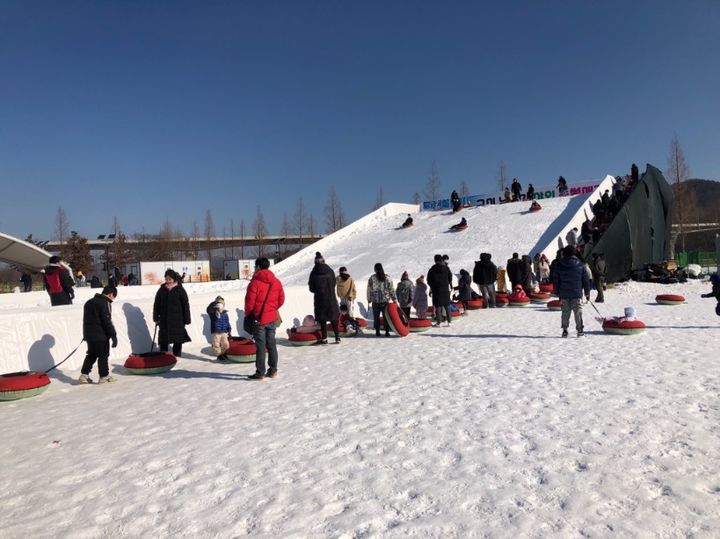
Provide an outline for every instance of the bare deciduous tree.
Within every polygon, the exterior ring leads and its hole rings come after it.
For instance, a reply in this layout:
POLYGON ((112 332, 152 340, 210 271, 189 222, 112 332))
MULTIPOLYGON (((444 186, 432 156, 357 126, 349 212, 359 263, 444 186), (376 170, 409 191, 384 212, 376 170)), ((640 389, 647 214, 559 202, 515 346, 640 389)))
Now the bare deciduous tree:
POLYGON ((325 216, 327 228, 326 229, 328 233, 332 233, 344 227, 345 225, 345 219, 341 203, 335 191, 334 186, 331 186, 330 192, 328 198, 325 208, 325 216))
POLYGON ((498 185, 500 193, 503 193, 506 185, 507 185, 507 167, 504 161, 500 161, 498 164, 498 170, 497 177, 498 185))
POLYGON ((465 180, 462 180, 461 182, 459 196, 462 197, 466 197, 470 195, 469 187, 468 186, 465 180))
POLYGON ((380 208, 385 204, 384 199, 384 193, 383 188, 381 185, 378 191, 374 205, 372 209, 373 211, 378 209, 380 208))
POLYGON ((205 219, 205 228, 204 232, 207 243, 207 252, 209 264, 211 271, 213 266, 212 261, 212 241, 215 236, 215 228, 214 223, 210 209, 207 209, 205 219))
POLYGON ((307 225, 308 235, 312 237, 313 236, 315 235, 315 226, 314 217, 312 213, 311 212, 308 216, 307 225))
POLYGON ((284 212, 282 221, 280 229, 280 235, 286 240, 280 244, 279 249, 279 255, 282 260, 287 256, 288 252, 288 247, 287 238, 292 234, 292 230, 287 213, 288 212, 284 212))
MULTIPOLYGON (((265 222, 264 216, 261 210, 260 206, 257 206, 256 218, 253 224, 253 228, 254 236, 257 240, 263 240, 268 234, 267 228, 265 222)), ((259 257, 264 256, 264 246, 262 241, 259 241, 257 251, 259 257)))
POLYGON ((668 180, 672 183, 676 184, 675 193, 675 199, 673 211, 674 215, 674 220, 679 226, 679 233, 681 241, 681 248, 684 253, 685 246, 684 223, 690 213, 692 201, 688 190, 683 188, 681 183, 689 178, 690 171, 685 159, 684 154, 676 133, 671 142, 670 149, 667 162, 668 166, 667 173, 668 180))
POLYGON ((295 233, 302 239, 307 229, 308 221, 308 215, 305 207, 303 201, 302 196, 298 200, 295 213, 293 218, 293 222, 295 233))
POLYGON ((411 203, 420 205, 421 201, 420 195, 418 192, 414 192, 411 201, 411 203))
POLYGON ((245 231, 245 227, 244 218, 242 218, 240 222, 239 229, 239 235, 242 241, 241 240, 240 247, 240 258, 244 260, 244 245, 245 231))
POLYGON ((424 194, 426 200, 434 201, 440 199, 440 180, 437 163, 433 159, 430 169, 430 173, 427 180, 426 187, 424 194))
POLYGON ((66 242, 63 246, 61 254, 63 259, 69 264, 76 274, 79 270, 88 276, 93 268, 93 259, 90 253, 90 248, 86 238, 79 235, 76 231, 71 231, 70 235, 66 242))
POLYGON ((149 260, 159 261, 170 260, 174 259, 174 254, 173 241, 176 237, 174 228, 169 219, 167 217, 157 236, 157 240, 156 248, 149 251, 149 260))
POLYGON ((193 259, 196 260, 198 259, 198 255, 200 248, 200 242, 201 234, 199 226, 196 220, 193 220, 192 226, 190 231, 190 235, 189 248, 193 255, 193 259))
POLYGON ((55 225, 55 239, 62 244, 68 239, 69 235, 69 225, 67 217, 65 211, 62 207, 59 207, 56 214, 55 225))
POLYGON ((127 237, 122 230, 116 215, 113 219, 112 229, 112 234, 114 235, 113 242, 110 252, 111 258, 108 262, 108 267, 113 266, 123 267, 133 260, 134 254, 127 244, 127 237))

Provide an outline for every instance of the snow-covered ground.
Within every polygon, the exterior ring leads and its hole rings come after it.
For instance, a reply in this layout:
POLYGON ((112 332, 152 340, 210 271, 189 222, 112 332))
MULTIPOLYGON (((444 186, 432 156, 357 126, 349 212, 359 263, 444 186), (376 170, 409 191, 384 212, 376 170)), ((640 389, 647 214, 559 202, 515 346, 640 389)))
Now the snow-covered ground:
MULTIPOLYGON (((193 338, 174 370, 154 377, 127 376, 121 364, 131 350, 143 352, 150 342, 149 312, 156 287, 122 288, 113 314, 122 339, 110 358, 117 384, 75 386, 84 347, 53 375, 51 387, 39 397, 0 404, 0 508, 2 537, 474 537, 717 537, 720 524, 720 372, 717 365, 720 331, 714 300, 699 297, 710 285, 695 281, 673 286, 625 283, 607 292, 602 315, 616 315, 631 304, 649 327, 641 336, 604 336, 589 305, 585 310, 586 337, 560 339, 560 314, 541 307, 474 311, 445 328, 401 338, 362 336, 328 347, 280 347, 280 377, 262 382, 245 381, 253 365, 219 364, 203 353, 207 346, 204 306, 218 294, 223 294, 236 322, 240 320, 245 283, 225 282, 188 285, 195 322, 188 330, 193 338), (688 303, 673 307, 656 305, 656 293, 684 293, 688 303)), ((416 214, 412 230, 395 230, 405 214, 376 213, 275 267, 288 290, 288 303, 281 312, 288 322, 311 311, 312 299, 305 286, 315 250, 320 250, 334 269, 344 264, 357 279, 364 312, 364 282, 378 260, 395 280, 404 269, 414 277, 428 270, 434 253, 449 253, 452 270, 469 269, 481 251, 491 252, 500 265, 514 251, 531 252, 550 228, 562 228, 578 199, 544 201, 542 213, 528 214, 514 205, 463 211, 471 226, 465 233, 444 233, 458 215, 416 214)), ((21 359, 27 368, 46 368, 63 357, 80 341, 82 300, 92 295, 86 288, 72 307, 51 308, 42 293, 0 296, 0 365, 5 373, 21 359)))

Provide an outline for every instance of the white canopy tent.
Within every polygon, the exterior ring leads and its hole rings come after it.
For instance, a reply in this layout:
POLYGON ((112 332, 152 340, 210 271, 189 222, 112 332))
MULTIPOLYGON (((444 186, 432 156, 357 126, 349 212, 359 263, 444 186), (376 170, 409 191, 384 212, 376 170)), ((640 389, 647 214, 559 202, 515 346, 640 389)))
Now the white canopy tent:
POLYGON ((0 261, 35 270, 40 270, 48 264, 51 254, 39 247, 30 243, 0 232, 0 261))

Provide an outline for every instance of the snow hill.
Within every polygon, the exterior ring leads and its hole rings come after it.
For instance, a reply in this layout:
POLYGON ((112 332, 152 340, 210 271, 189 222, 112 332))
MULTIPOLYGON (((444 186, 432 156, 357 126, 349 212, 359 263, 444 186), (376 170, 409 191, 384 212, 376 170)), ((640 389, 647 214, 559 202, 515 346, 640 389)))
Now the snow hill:
MULTIPOLYGON (((206 354, 209 325, 203 309, 218 294, 224 295, 234 323, 240 325, 246 282, 188 284, 194 322, 188 329, 192 337, 175 369, 160 376, 129 376, 121 366, 130 351, 146 351, 151 339, 150 315, 155 286, 122 288, 112 311, 121 342, 110 358, 117 384, 85 386, 75 385, 85 346, 60 369, 52 372, 52 386, 40 397, 0 404, 0 463, 0 509, 3 537, 480 537, 715 537, 720 526, 720 371, 716 368, 720 334, 714 300, 698 297, 711 288, 699 280, 674 287, 628 282, 606 292, 606 303, 596 306, 604 316, 615 315, 631 304, 648 326, 647 334, 631 337, 603 335, 590 307, 584 307, 586 337, 560 339, 560 315, 540 306, 474 311, 447 327, 399 339, 366 335, 343 339, 340 345, 296 348, 280 341, 280 377, 260 382, 245 381, 253 365, 219 364, 206 354), (684 293, 688 303, 674 307, 656 305, 656 293, 684 293)), ((434 253, 448 253, 452 270, 469 269, 481 251, 491 252, 500 265, 512 252, 531 253, 541 245, 550 245, 584 210, 587 197, 542 201, 543 211, 528 215, 523 203, 463 211, 470 229, 454 234, 444 232, 459 215, 414 213, 415 227, 396 231, 408 211, 405 205, 389 205, 273 267, 286 285, 287 303, 281 311, 287 323, 313 310, 306 282, 317 249, 335 269, 345 264, 358 281, 360 299, 374 262, 381 261, 395 281, 404 269, 414 277, 428 270, 434 253)), ((95 292, 81 289, 73 306, 51 308, 44 292, 0 295, 0 371, 49 368, 79 343, 83 302, 95 292)))

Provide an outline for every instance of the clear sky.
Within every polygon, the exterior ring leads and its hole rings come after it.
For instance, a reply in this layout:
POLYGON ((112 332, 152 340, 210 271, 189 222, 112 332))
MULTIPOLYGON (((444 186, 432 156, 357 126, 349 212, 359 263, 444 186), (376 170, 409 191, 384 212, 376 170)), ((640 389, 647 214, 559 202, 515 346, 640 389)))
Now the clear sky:
POLYGON ((0 1, 0 231, 21 237, 51 238, 58 206, 64 208, 71 228, 89 237, 108 232, 116 215, 124 232, 157 232, 165 218, 188 233, 196 220, 202 230, 206 209, 211 209, 218 233, 243 219, 249 228, 260 205, 271 233, 278 232, 284 211, 292 218, 300 196, 322 230, 329 189, 334 186, 349 222, 370 211, 382 187, 385 202, 410 202, 414 192, 423 193, 432 160, 437 162, 444 196, 465 180, 474 194, 494 191, 499 161, 505 161, 508 174, 537 186, 554 184, 558 174, 575 181, 628 172, 631 162, 655 164, 664 171, 671 138, 677 133, 693 176, 720 180, 720 4, 717 0, 579 1, 274 1, 0 1))

